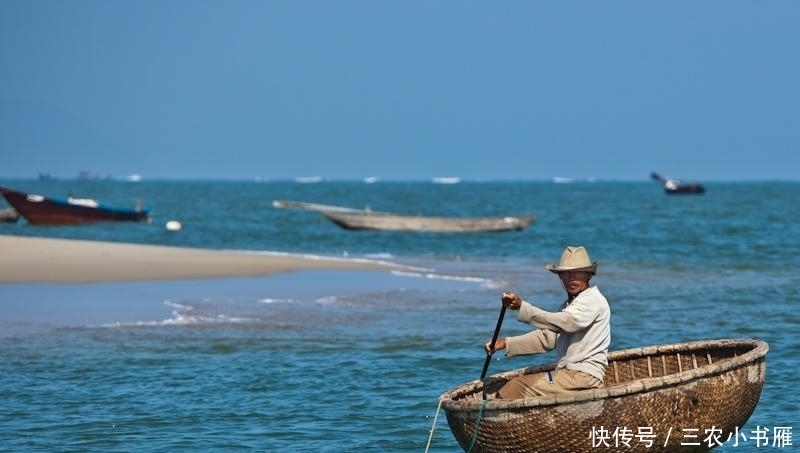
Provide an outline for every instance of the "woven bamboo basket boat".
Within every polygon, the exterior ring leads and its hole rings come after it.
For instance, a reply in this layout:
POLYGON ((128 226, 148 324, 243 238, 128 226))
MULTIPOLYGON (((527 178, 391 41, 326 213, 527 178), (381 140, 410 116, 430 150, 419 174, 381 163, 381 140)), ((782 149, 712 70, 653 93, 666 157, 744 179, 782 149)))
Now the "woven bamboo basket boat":
POLYGON ((706 451, 724 442, 749 419, 759 399, 765 378, 767 343, 754 339, 741 340, 724 339, 652 346, 610 352, 603 388, 517 400, 483 399, 484 387, 490 395, 509 379, 519 375, 554 370, 554 363, 496 374, 482 381, 478 380, 464 384, 441 395, 440 402, 445 411, 450 429, 461 447, 470 453, 485 452, 567 452, 574 453, 606 451, 645 452, 693 452, 706 451), (713 433, 715 441, 705 441, 713 433))

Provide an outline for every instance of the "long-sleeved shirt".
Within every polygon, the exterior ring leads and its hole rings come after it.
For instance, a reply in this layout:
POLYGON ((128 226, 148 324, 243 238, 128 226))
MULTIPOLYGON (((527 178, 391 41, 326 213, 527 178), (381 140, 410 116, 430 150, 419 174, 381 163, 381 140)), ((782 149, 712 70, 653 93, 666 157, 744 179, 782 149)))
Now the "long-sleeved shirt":
POLYGON ((564 302, 559 312, 547 312, 523 301, 519 311, 518 320, 538 329, 522 335, 506 338, 506 357, 547 352, 555 348, 558 354, 557 369, 562 368, 581 371, 603 380, 608 363, 607 358, 611 338, 610 329, 610 309, 607 301, 595 285, 581 292, 570 302, 564 302))

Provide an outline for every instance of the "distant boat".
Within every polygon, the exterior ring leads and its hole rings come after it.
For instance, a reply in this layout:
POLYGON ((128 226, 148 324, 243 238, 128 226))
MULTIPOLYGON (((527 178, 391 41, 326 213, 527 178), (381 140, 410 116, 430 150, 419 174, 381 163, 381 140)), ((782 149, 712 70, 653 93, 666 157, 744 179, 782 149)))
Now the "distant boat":
POLYGON ((103 205, 93 199, 81 198, 54 199, 35 194, 26 193, 0 186, 0 192, 9 204, 15 209, 18 214, 27 220, 29 224, 48 225, 58 225, 81 224, 108 221, 121 221, 150 222, 150 217, 148 211, 139 207, 132 209, 117 208, 103 205))
POLYGON ((501 232, 515 230, 522 230, 535 220, 535 216, 481 217, 477 218, 463 217, 434 217, 388 214, 378 214, 367 212, 356 214, 347 214, 328 212, 323 212, 325 217, 342 228, 348 230, 404 231, 453 233, 470 232, 501 232))
POLYGON ((110 175, 106 175, 96 174, 89 171, 80 171, 77 177, 78 180, 101 180, 103 181, 112 179, 110 175))
POLYGON ((460 233, 475 232, 501 232, 517 230, 523 230, 536 219, 534 215, 493 217, 453 217, 405 215, 376 211, 367 208, 363 210, 329 205, 291 201, 275 200, 273 206, 279 208, 296 209, 320 212, 330 221, 346 230, 373 230, 377 231, 410 232, 460 233))
POLYGON ((655 172, 651 172, 651 179, 663 183, 665 193, 670 194, 703 194, 705 190, 704 186, 696 182, 683 183, 678 180, 670 178, 666 178, 655 172))
POLYGON ((432 182, 438 184, 457 184, 461 182, 461 179, 458 177, 434 177, 433 179, 432 177, 432 182))
POLYGON ((132 182, 141 182, 142 180, 142 176, 138 174, 131 174, 126 176, 122 179, 125 181, 132 182))
POLYGON ((294 180, 295 182, 303 184, 309 184, 318 183, 322 182, 323 178, 322 177, 314 176, 307 176, 305 177, 295 177, 294 180))

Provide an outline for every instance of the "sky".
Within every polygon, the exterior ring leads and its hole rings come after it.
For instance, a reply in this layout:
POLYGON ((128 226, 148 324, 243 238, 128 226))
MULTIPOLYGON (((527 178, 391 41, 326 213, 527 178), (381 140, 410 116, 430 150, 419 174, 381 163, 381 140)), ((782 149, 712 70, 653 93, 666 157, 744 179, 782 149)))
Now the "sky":
POLYGON ((281 179, 310 176, 345 180, 369 177, 409 180, 446 176, 483 180, 546 180, 557 176, 603 180, 648 180, 651 170, 675 178, 705 181, 798 180, 800 161, 800 2, 793 0, 747 1, 527 1, 225 0, 1 0, 0 11, 0 178, 35 178, 40 172, 71 179, 83 171, 115 177, 138 174, 144 179, 281 179))

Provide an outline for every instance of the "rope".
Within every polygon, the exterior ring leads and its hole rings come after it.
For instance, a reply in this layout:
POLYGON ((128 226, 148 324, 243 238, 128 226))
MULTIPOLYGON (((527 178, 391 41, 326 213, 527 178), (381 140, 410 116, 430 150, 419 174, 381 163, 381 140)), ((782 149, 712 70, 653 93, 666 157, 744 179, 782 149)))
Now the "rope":
POLYGON ((481 421, 482 413, 485 407, 489 400, 485 399, 477 415, 476 425, 474 434, 469 447, 466 453, 471 453, 472 449, 474 448, 478 433, 478 429, 481 421))
POLYGON ((427 453, 430 447, 431 442, 437 421, 442 402, 440 398, 431 429, 425 451, 425 453, 427 453))

